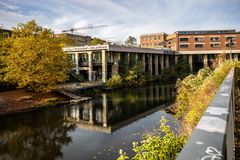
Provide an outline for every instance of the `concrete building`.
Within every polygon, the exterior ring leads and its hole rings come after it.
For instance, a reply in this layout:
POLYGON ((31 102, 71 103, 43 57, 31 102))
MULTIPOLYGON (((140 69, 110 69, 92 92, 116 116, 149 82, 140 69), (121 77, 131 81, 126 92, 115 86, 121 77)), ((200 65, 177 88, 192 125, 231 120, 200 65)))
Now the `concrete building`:
POLYGON ((104 82, 113 75, 122 72, 126 68, 133 66, 134 64, 141 63, 143 66, 143 72, 149 76, 156 75, 156 76, 162 73, 165 68, 169 68, 174 62, 174 52, 168 49, 152 49, 136 47, 132 47, 112 45, 98 45, 94 46, 70 47, 63 48, 64 52, 70 56, 75 65, 74 71, 76 71, 76 74, 81 75, 85 77, 90 81, 98 80, 102 80, 104 82))

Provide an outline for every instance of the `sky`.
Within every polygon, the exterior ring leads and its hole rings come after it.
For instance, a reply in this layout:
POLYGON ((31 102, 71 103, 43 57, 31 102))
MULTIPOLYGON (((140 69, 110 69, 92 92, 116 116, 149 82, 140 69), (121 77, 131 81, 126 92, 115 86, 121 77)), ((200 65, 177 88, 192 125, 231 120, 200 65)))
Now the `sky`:
POLYGON ((175 31, 186 30, 225 29, 235 29, 240 31, 240 0, 0 0, 0 24, 3 28, 10 29, 20 23, 24 23, 30 20, 35 19, 39 25, 50 28, 56 33, 61 33, 63 30, 73 28, 90 26, 107 25, 107 27, 98 28, 86 30, 80 30, 76 32, 77 34, 88 35, 116 42, 124 42, 129 35, 136 37, 138 41, 141 34, 165 32, 169 34, 175 31))

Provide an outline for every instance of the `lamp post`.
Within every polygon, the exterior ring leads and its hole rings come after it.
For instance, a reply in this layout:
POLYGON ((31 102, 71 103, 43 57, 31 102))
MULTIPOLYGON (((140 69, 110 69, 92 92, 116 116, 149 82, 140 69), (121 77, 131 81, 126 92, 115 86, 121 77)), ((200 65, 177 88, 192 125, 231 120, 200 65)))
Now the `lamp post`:
POLYGON ((232 46, 234 43, 233 44, 231 36, 228 40, 228 44, 230 53, 230 60, 232 60, 232 46))

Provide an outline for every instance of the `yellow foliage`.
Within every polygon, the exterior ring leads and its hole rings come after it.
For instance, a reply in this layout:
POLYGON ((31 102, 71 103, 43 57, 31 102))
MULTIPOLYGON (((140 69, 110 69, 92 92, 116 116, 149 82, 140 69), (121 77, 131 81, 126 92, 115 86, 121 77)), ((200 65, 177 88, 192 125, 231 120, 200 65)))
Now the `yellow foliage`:
POLYGON ((190 134, 192 130, 196 125, 204 113, 206 109, 210 103, 213 97, 217 91, 220 85, 223 81, 229 72, 232 67, 236 67, 240 68, 240 63, 237 61, 226 61, 223 63, 211 73, 208 69, 203 69, 198 72, 197 76, 191 75, 187 77, 182 81, 178 83, 176 104, 177 108, 177 118, 182 119, 182 128, 181 130, 190 134))
POLYGON ((68 70, 71 64, 68 58, 60 46, 60 42, 57 38, 53 36, 53 32, 51 30, 43 28, 40 25, 39 27, 33 19, 25 24, 20 24, 15 28, 13 29, 13 33, 11 37, 7 38, 5 42, 8 49, 6 52, 6 56, 4 57, 6 65, 4 69, 5 73, 4 80, 12 82, 18 84, 18 88, 25 88, 32 89, 36 91, 43 90, 48 90, 53 88, 55 84, 63 82, 68 78, 67 76, 68 70))

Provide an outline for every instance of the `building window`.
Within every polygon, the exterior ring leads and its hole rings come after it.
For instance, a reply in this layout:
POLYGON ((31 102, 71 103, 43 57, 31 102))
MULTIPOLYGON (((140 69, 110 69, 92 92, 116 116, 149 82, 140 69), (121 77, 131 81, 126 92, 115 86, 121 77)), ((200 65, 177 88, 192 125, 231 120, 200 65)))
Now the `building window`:
POLYGON ((162 38, 159 36, 158 39, 159 40, 162 38))
POLYGON ((188 41, 189 38, 180 38, 180 42, 183 42, 188 41))
POLYGON ((187 44, 180 44, 180 48, 188 48, 190 46, 187 44))
POLYGON ((212 43, 214 44, 210 44, 211 48, 219 48, 220 46, 220 44, 218 43, 212 43))
MULTIPOLYGON (((231 46, 234 47, 235 47, 235 43, 233 41, 231 46)), ((226 43, 225 46, 228 47, 229 47, 229 43, 226 43)))
POLYGON ((204 46, 204 44, 195 44, 195 48, 203 48, 204 46))
POLYGON ((154 37, 154 40, 158 39, 156 38, 158 37, 154 37))
POLYGON ((237 39, 236 38, 235 36, 226 36, 226 41, 229 41, 229 39, 232 39, 233 41, 237 39))
POLYGON ((213 42, 219 41, 220 39, 220 37, 210 37, 210 40, 213 42))
POLYGON ((199 42, 203 42, 204 41, 204 37, 195 37, 195 41, 199 42))

